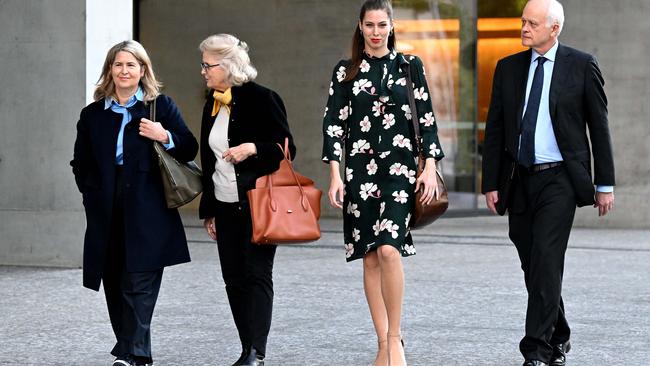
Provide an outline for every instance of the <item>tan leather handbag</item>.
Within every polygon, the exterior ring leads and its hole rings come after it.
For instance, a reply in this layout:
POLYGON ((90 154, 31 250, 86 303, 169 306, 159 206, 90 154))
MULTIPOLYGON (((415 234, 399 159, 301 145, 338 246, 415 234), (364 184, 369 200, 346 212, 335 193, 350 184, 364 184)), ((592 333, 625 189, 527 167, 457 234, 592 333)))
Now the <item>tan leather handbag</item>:
POLYGON ((283 152, 284 157, 278 170, 270 174, 257 179, 255 188, 247 192, 250 208, 252 223, 252 242, 258 244, 288 244, 308 242, 318 240, 321 235, 319 224, 321 191, 315 187, 312 180, 295 172, 291 162, 287 137, 283 148, 279 143, 278 146, 283 152))
MULTIPOLYGON (((418 229, 430 224, 436 220, 446 212, 449 204, 447 190, 443 178, 437 168, 436 173, 437 184, 439 195, 438 199, 434 199, 430 204, 421 203, 422 189, 416 192, 414 207, 410 223, 411 229, 418 229)), ((418 165, 416 177, 420 176, 424 168, 426 159, 424 155, 421 140, 418 115, 414 95, 410 66, 409 64, 406 68, 406 86, 411 112, 412 110, 412 122, 418 154, 418 165)))
MULTIPOLYGON (((174 157, 169 154, 161 143, 154 141, 154 149, 161 173, 166 202, 168 208, 176 208, 184 205, 190 202, 202 192, 202 171, 194 161, 184 163, 177 161, 174 157)), ((150 107, 150 121, 156 121, 156 101, 153 100, 150 107)))

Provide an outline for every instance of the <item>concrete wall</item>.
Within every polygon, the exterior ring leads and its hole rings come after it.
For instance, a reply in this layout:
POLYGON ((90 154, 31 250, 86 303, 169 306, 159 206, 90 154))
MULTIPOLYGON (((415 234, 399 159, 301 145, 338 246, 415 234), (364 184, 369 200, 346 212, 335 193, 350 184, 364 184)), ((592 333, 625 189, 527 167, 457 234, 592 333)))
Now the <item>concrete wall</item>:
MULTIPOLYGON (((97 70, 96 61, 89 69, 87 60, 98 60, 101 68, 107 49, 106 43, 114 32, 119 39, 131 38, 132 17, 130 0, 120 0, 120 9, 127 10, 119 22, 114 19, 108 23, 106 13, 114 9, 95 2, 87 11, 86 0, 37 1, 1 0, 0 5, 0 86, 0 125, 2 129, 0 136, 0 264, 14 264, 60 266, 80 266, 85 220, 81 206, 81 198, 74 183, 69 164, 76 132, 75 128, 81 108, 86 105, 87 88, 86 69, 97 70), (126 33, 118 31, 120 21, 127 24, 126 33), (86 40, 91 41, 91 47, 86 47, 86 40)), ((91 83, 97 80, 99 72, 95 71, 91 83)))
MULTIPOLYGON (((151 53, 155 67, 168 87, 164 90, 178 102, 189 125, 198 134, 204 87, 200 76, 198 43, 209 34, 224 32, 237 35, 249 44, 253 61, 259 71, 258 81, 278 91, 286 103, 290 122, 298 147, 297 168, 317 181, 325 191, 329 182, 327 166, 320 162, 322 113, 326 98, 326 89, 333 65, 340 58, 347 57, 350 37, 361 1, 335 0, 324 2, 317 0, 285 1, 280 0, 260 1, 194 0, 181 3, 171 0, 141 0, 141 40, 151 53)), ((645 227, 650 226, 650 213, 645 208, 650 202, 650 166, 644 159, 649 153, 645 137, 650 133, 645 122, 648 106, 639 99, 648 88, 648 63, 640 61, 650 59, 649 49, 650 27, 644 25, 644 16, 649 14, 650 3, 643 0, 631 0, 623 3, 606 0, 565 0, 566 25, 560 41, 597 55, 606 79, 606 91, 609 98, 611 129, 615 151, 617 178, 616 209, 604 218, 598 218, 596 209, 584 208, 577 211, 576 226, 645 227), (646 40, 645 44, 633 45, 631 35, 646 40)), ((323 201, 324 215, 337 214, 323 201)))
MULTIPOLYGON (((130 13, 122 11, 122 31, 114 32, 115 22, 107 24, 93 18, 92 14, 106 14, 99 6, 86 7, 87 0, 0 0, 0 117, 0 264, 30 264, 78 267, 81 263, 82 243, 85 221, 69 165, 79 111, 87 102, 86 84, 96 81, 97 75, 86 71, 102 62, 107 46, 125 38, 130 25, 130 13), (105 43, 93 51, 85 45, 94 41, 105 43), (95 24, 95 30, 87 30, 87 24, 95 24)), ((236 34, 250 44, 252 60, 259 70, 258 82, 278 91, 286 102, 290 123, 300 151, 295 165, 302 172, 314 178, 324 190, 328 182, 327 166, 320 162, 322 116, 330 73, 337 60, 346 56, 360 1, 278 0, 257 1, 195 0, 181 2, 170 0, 141 0, 141 41, 150 52, 156 69, 168 87, 164 90, 178 102, 190 127, 198 135, 204 86, 199 73, 198 43, 208 35, 221 32, 236 34)), ((649 89, 650 27, 646 26, 645 15, 650 13, 650 4, 643 0, 629 0, 624 4, 607 0, 575 0, 564 3, 567 22, 561 41, 597 55, 605 77, 610 109, 610 121, 617 167, 616 207, 612 214, 600 219, 593 208, 579 209, 576 225, 619 227, 649 227, 650 166, 645 160, 650 152, 646 142, 650 131, 647 126, 648 104, 641 99, 649 89)), ((120 10, 130 5, 132 0, 121 0, 120 10)), ((334 213, 324 203, 325 215, 334 213)))
POLYGON ((650 29, 646 19, 650 11, 650 2, 643 0, 611 1, 607 0, 573 0, 564 2, 566 23, 560 39, 567 44, 591 53, 597 57, 606 82, 605 87, 609 103, 609 118, 614 150, 616 169, 615 210, 603 218, 599 218, 595 209, 591 208, 580 209, 576 218, 576 224, 585 226, 630 227, 650 227, 650 165, 647 160, 650 155, 650 148, 648 142, 650 131, 647 121, 650 114, 650 105, 644 98, 650 90, 650 29))
MULTIPOLYGON (((321 189, 326 190, 329 183, 328 167, 320 161, 322 142, 321 126, 332 70, 337 61, 346 57, 357 17, 360 1, 340 0, 323 1, 317 0, 288 1, 284 0, 242 0, 238 1, 218 0, 195 0, 180 2, 172 0, 141 0, 140 40, 150 52, 155 69, 166 85, 164 91, 178 103, 189 126, 198 138, 202 107, 204 102, 205 84, 200 74, 198 45, 207 36, 218 33, 232 33, 249 44, 251 60, 259 72, 257 82, 277 91, 286 104, 290 126, 298 149, 295 165, 298 171, 316 180, 321 189)), ((334 211, 323 201, 324 215, 334 215, 334 211)), ((190 209, 197 206, 198 200, 186 207, 190 209)))
POLYGON ((75 132, 74 125, 80 109, 85 103, 85 31, 84 0, 30 1, 0 1, 0 59, 2 63, 0 70, 0 125, 3 129, 0 138, 0 264, 80 265, 84 222, 77 193, 68 163, 71 158, 75 132))
POLYGON ((85 36, 86 40, 86 105, 92 102, 95 88, 103 67, 107 52, 112 46, 123 40, 132 39, 133 35, 133 0, 114 0, 108 1, 86 0, 86 6, 85 36), (106 16, 110 14, 116 10, 115 9, 119 9, 120 16, 106 16))

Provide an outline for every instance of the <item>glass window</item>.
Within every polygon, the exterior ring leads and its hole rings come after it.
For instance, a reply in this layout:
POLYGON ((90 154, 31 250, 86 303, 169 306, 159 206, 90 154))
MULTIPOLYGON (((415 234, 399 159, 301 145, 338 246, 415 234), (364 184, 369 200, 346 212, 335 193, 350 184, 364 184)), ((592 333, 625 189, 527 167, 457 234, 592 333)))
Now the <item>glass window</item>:
POLYGON ((418 55, 423 61, 431 94, 432 101, 438 124, 440 140, 446 155, 440 166, 450 193, 451 209, 476 209, 476 181, 477 173, 476 144, 476 69, 475 65, 476 21, 475 0, 425 1, 402 1, 394 0, 393 4, 395 13, 395 25, 398 51, 418 55))
POLYGON ((498 60, 510 54, 523 50, 520 40, 520 17, 527 0, 495 0, 487 1, 465 0, 394 0, 395 29, 397 38, 397 49, 402 52, 417 55, 423 60, 439 129, 439 135, 446 157, 440 165, 450 193, 451 209, 476 210, 479 206, 480 181, 481 149, 483 143, 485 123, 489 106, 493 73, 498 60))
MULTIPOLYGON (((503 57, 525 50, 521 43, 520 33, 521 27, 521 15, 527 0, 511 0, 507 1, 479 1, 478 8, 477 36, 478 34, 477 49, 478 60, 477 65, 477 89, 478 93, 477 102, 477 148, 479 155, 479 160, 482 156, 482 148, 484 140, 485 125, 490 101, 494 71, 497 63, 503 57)), ((481 175, 479 170, 478 183, 479 188, 481 175)))

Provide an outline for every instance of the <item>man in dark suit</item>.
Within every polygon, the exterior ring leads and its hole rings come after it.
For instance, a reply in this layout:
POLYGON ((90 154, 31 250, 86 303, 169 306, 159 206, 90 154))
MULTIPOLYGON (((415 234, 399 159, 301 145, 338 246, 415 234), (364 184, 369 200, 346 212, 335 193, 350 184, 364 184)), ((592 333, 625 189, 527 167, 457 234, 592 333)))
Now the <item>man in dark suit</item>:
POLYGON ((528 294, 525 335, 519 345, 525 359, 524 366, 565 365, 569 347, 570 329, 566 320, 561 292, 565 253, 576 207, 592 204, 603 217, 613 206, 614 168, 603 77, 593 56, 559 43, 557 39, 562 29, 564 18, 562 5, 557 0, 530 0, 525 7, 522 16, 522 44, 531 49, 500 60, 495 71, 491 102, 487 120, 483 167, 483 191, 489 210, 503 214, 507 210, 509 218, 509 236, 517 248, 528 294), (589 140, 593 149, 593 181, 591 171, 592 161, 589 140))

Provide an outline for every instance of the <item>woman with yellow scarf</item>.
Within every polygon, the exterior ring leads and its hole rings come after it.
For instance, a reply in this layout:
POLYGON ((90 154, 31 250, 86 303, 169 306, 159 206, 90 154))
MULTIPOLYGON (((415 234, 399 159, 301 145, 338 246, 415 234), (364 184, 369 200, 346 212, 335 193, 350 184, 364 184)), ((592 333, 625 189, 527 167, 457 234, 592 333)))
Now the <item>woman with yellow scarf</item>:
POLYGON ((207 38, 198 46, 202 54, 201 73, 210 89, 203 112, 200 143, 204 191, 200 203, 199 214, 210 237, 217 242, 222 273, 229 302, 242 347, 241 357, 232 365, 264 365, 267 339, 270 330, 273 298, 272 271, 276 245, 261 245, 251 244, 251 219, 246 192, 254 187, 256 179, 277 170, 284 155, 277 145, 288 137, 291 156, 295 158, 295 148, 288 124, 284 105, 278 93, 253 82, 258 72, 251 64, 246 43, 229 34, 217 34, 207 38))

